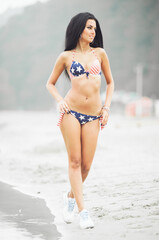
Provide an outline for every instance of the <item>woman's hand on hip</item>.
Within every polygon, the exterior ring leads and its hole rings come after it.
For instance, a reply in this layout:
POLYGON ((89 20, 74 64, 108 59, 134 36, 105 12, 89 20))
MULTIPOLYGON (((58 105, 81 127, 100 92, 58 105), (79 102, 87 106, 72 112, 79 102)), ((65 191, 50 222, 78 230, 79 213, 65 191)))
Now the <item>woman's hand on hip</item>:
POLYGON ((103 118, 101 123, 103 124, 101 125, 106 125, 108 121, 109 115, 109 114, 108 110, 104 109, 102 109, 101 112, 101 114, 103 118))
POLYGON ((65 100, 60 100, 58 103, 58 108, 61 114, 62 113, 67 112, 67 114, 70 110, 69 106, 68 105, 65 100))

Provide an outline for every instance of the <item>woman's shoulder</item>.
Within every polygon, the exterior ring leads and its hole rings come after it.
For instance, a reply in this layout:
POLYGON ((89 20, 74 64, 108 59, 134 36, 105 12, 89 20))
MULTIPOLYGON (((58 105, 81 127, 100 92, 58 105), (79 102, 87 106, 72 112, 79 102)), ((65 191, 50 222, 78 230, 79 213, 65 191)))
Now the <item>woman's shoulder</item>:
POLYGON ((72 55, 72 50, 67 50, 69 51, 64 51, 59 54, 59 58, 64 61, 68 60, 68 58, 70 58, 71 53, 72 55))
POLYGON ((98 47, 97 46, 96 51, 97 54, 100 58, 102 63, 104 61, 110 62, 109 61, 108 55, 104 48, 98 47))
POLYGON ((104 60, 108 59, 107 53, 106 52, 104 48, 98 47, 97 48, 93 48, 96 54, 101 61, 102 62, 104 60))
POLYGON ((97 54, 101 55, 106 54, 106 53, 105 49, 100 47, 95 47, 97 48, 93 48, 97 54))

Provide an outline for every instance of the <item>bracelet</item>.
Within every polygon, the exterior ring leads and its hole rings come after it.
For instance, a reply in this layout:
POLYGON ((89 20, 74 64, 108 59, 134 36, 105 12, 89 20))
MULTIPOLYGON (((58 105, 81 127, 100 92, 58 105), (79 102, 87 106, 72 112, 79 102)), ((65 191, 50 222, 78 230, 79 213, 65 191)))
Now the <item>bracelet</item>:
POLYGON ((109 111, 110 111, 110 108, 105 106, 104 106, 101 108, 109 111))

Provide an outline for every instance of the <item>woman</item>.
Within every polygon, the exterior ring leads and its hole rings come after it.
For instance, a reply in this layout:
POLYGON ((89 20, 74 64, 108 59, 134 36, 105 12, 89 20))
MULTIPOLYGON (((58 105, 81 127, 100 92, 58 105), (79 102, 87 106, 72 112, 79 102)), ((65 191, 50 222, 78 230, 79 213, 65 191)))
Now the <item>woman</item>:
POLYGON ((84 206, 82 184, 85 180, 89 172, 93 159, 96 147, 99 130, 107 124, 109 115, 109 110, 114 89, 114 83, 110 68, 108 57, 103 47, 103 39, 99 23, 95 16, 87 12, 83 13, 80 13, 72 18, 67 28, 65 43, 65 50, 59 56, 56 61, 55 65, 46 85, 47 89, 55 99, 57 101, 61 115, 58 124, 62 133, 67 151, 69 163, 69 178, 71 187, 70 191, 64 194, 64 204, 63 215, 65 223, 72 223, 74 216, 75 204, 76 202, 78 208, 81 228, 93 228, 94 224, 87 210, 84 206), (64 69, 71 80, 71 87, 64 99, 61 95, 60 95, 55 86, 58 79, 64 69), (103 108, 100 96, 101 73, 101 69, 106 80, 107 86, 105 102, 103 108))

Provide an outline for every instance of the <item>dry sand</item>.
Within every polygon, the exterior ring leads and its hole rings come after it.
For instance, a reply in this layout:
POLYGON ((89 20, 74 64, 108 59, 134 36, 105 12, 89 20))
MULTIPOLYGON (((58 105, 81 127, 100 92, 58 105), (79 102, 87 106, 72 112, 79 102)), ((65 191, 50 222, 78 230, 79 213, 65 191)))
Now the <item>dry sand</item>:
POLYGON ((0 117, 0 179, 13 185, 21 191, 46 200, 47 205, 55 217, 54 222, 57 226, 57 230, 62 234, 61 240, 86 240, 90 239, 97 240, 101 239, 118 240, 138 240, 142 239, 147 240, 159 240, 159 120, 151 118, 137 119, 126 118, 122 116, 111 115, 107 127, 99 134, 98 144, 92 167, 88 177, 84 185, 84 192, 85 206, 89 211, 95 223, 95 228, 90 230, 80 230, 77 215, 74 223, 68 225, 63 222, 62 215, 62 193, 69 190, 68 169, 68 162, 65 147, 60 131, 56 126, 57 120, 57 115, 52 112, 10 112, 2 111, 0 117))

